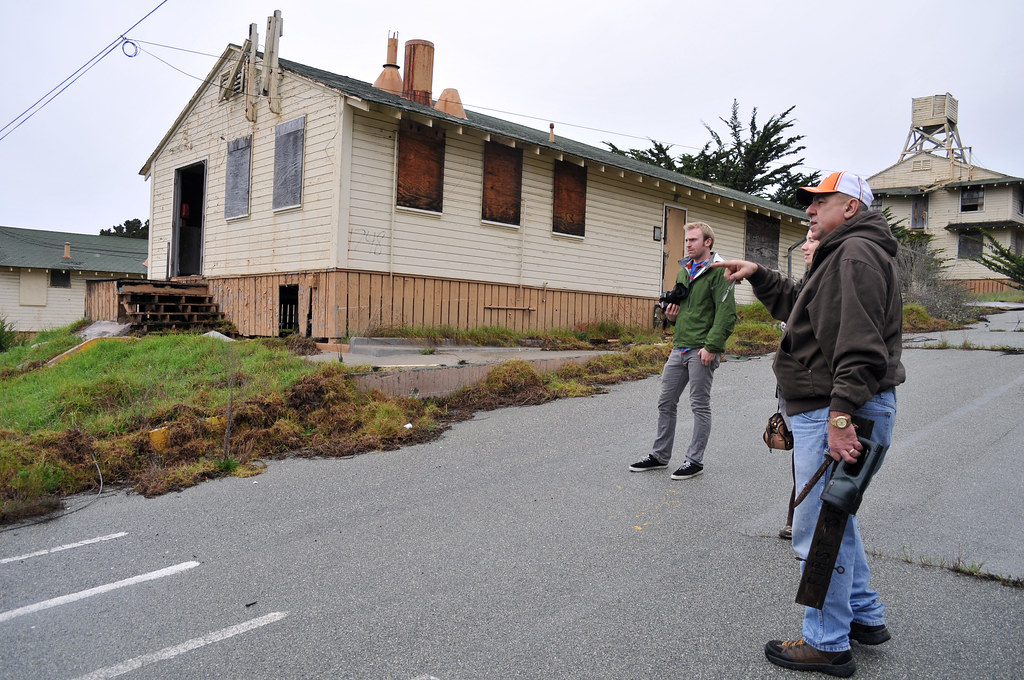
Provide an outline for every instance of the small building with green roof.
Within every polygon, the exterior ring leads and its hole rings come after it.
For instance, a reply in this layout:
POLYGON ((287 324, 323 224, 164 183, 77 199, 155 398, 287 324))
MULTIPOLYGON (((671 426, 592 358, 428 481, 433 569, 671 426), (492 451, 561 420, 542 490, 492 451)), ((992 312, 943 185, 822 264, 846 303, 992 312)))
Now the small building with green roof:
POLYGON ((11 328, 20 331, 37 331, 64 326, 85 317, 86 282, 90 280, 134 278, 146 279, 148 240, 0 226, 0 315, 11 328))

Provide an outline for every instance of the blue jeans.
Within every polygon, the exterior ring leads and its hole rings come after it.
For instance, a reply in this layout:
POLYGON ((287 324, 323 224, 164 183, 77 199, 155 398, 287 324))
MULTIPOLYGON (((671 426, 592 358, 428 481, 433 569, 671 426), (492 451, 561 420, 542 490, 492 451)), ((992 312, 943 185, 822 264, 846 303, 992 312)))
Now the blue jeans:
MULTIPOLYGON (((803 625, 803 638, 813 647, 830 653, 850 649, 849 634, 851 620, 870 626, 884 624, 885 605, 879 600, 878 594, 869 587, 870 573, 855 516, 849 516, 835 567, 842 567, 842 573, 834 571, 822 610, 806 607, 803 625)), ((791 429, 794 435, 794 459, 796 488, 801 491, 821 464, 827 444, 829 408, 824 408, 791 416, 791 429)), ((802 561, 807 557, 822 503, 820 496, 828 479, 827 473, 794 511, 792 547, 802 561)), ((855 415, 875 421, 871 439, 885 446, 890 445, 896 412, 896 396, 892 389, 873 396, 855 415)))
POLYGON ((653 458, 666 465, 672 456, 676 431, 678 403, 686 385, 690 386, 690 405, 694 420, 691 439, 686 458, 694 463, 701 464, 710 435, 712 419, 710 397, 714 373, 720 363, 720 354, 707 366, 702 365, 698 349, 692 349, 684 353, 674 347, 663 369, 661 380, 661 391, 659 396, 657 432, 652 452, 653 458))

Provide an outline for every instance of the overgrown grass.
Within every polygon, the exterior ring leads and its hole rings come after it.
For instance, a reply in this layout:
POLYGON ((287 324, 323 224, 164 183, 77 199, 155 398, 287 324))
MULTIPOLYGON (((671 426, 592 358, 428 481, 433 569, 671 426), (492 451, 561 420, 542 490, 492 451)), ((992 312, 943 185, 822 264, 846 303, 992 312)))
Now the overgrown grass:
POLYGON ((649 343, 661 341, 660 331, 653 328, 630 327, 614 321, 602 321, 591 324, 582 324, 574 328, 558 328, 542 332, 519 332, 503 327, 484 326, 472 329, 458 329, 451 326, 412 326, 392 327, 378 326, 365 330, 364 335, 368 337, 396 337, 422 339, 430 343, 438 344, 445 341, 461 344, 496 347, 535 346, 551 349, 577 349, 590 348, 593 344, 615 339, 624 344, 649 343))
POLYGON ((658 373, 668 353, 668 344, 637 346, 626 352, 603 355, 585 366, 568 366, 560 372, 539 375, 524 361, 499 365, 480 388, 439 401, 356 392, 345 365, 308 363, 289 350, 287 343, 276 339, 229 342, 197 335, 177 334, 105 340, 45 368, 44 362, 78 341, 68 330, 46 336, 46 351, 35 350, 36 364, 26 366, 24 353, 0 382, 5 397, 0 407, 0 523, 54 510, 63 496, 96 489, 101 483, 126 487, 145 495, 155 495, 226 475, 246 476, 262 472, 264 459, 282 456, 346 456, 370 450, 384 450, 435 438, 452 423, 477 410, 510 404, 539 403, 557 398, 593 394, 603 385, 658 373), (232 428, 225 446, 227 422, 232 428))
POLYGON ((0 378, 35 368, 40 364, 53 358, 79 344, 82 340, 74 334, 89 322, 80 320, 66 326, 33 334, 12 332, 13 336, 9 333, 5 348, 0 349, 0 378))
POLYGON ((1020 290, 1008 290, 994 293, 979 294, 975 296, 976 301, 983 302, 1003 302, 1024 303, 1024 291, 1020 290))
MULTIPOLYGON (((490 346, 529 345, 557 349, 593 348, 594 344, 614 339, 624 351, 600 355, 582 364, 569 364, 555 372, 539 374, 527 362, 511 361, 494 367, 486 381, 439 400, 357 393, 348 372, 359 367, 310 363, 296 355, 312 351, 303 342, 275 339, 229 342, 197 335, 171 334, 103 341, 46 368, 44 363, 79 343, 76 325, 43 333, 0 354, 0 523, 54 510, 64 496, 97 488, 101 480, 151 496, 223 475, 247 476, 261 473, 265 459, 282 456, 347 456, 370 450, 384 450, 432 439, 456 421, 482 409, 531 404, 601 392, 605 385, 659 374, 672 346, 658 329, 628 328, 612 322, 529 335, 491 326, 462 332, 451 328, 376 329, 368 333, 490 346), (167 443, 150 436, 156 429, 167 443)), ((782 332, 761 304, 740 306, 738 324, 727 345, 727 354, 756 355, 774 352, 782 332)), ((935 324, 926 312, 910 308, 907 313, 914 324, 935 324)))

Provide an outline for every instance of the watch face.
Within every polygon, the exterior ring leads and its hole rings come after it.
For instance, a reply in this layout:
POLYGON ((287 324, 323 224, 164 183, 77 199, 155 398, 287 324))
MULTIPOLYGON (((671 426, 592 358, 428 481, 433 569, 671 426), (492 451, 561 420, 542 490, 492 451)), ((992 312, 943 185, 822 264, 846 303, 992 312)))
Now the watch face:
POLYGON ((832 424, 839 429, 843 429, 848 427, 850 421, 847 417, 843 416, 837 416, 832 419, 832 424))

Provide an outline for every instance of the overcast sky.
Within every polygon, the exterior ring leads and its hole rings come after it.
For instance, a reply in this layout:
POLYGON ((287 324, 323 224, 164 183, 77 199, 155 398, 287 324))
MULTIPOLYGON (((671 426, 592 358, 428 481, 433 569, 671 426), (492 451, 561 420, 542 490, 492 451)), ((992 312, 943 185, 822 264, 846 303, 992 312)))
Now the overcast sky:
POLYGON ((368 2, 279 0, 261 7, 249 0, 168 0, 134 28, 161 0, 37 0, 4 4, 5 37, 0 46, 6 68, 0 107, 0 153, 0 225, 92 234, 131 218, 148 219, 150 183, 137 174, 228 43, 242 44, 250 23, 258 24, 262 50, 268 15, 279 8, 285 18, 280 57, 372 83, 381 71, 389 32, 398 32, 400 56, 405 39, 425 39, 435 43, 434 94, 453 86, 467 108, 546 130, 555 121, 556 133, 604 148, 604 140, 625 148, 649 146, 647 137, 674 144, 676 152, 697 150, 709 139, 703 121, 722 132, 735 97, 745 123, 756 105, 760 122, 795 105, 795 133, 805 135, 805 170, 848 169, 868 176, 897 162, 910 129, 912 98, 951 92, 959 101, 959 133, 977 164, 1009 175, 1024 176, 1024 92, 1023 1, 1001 0, 907 2, 900 0, 846 2, 638 0, 459 0, 368 2), (117 46, 44 107, 32 105, 125 34, 135 45, 117 46))

